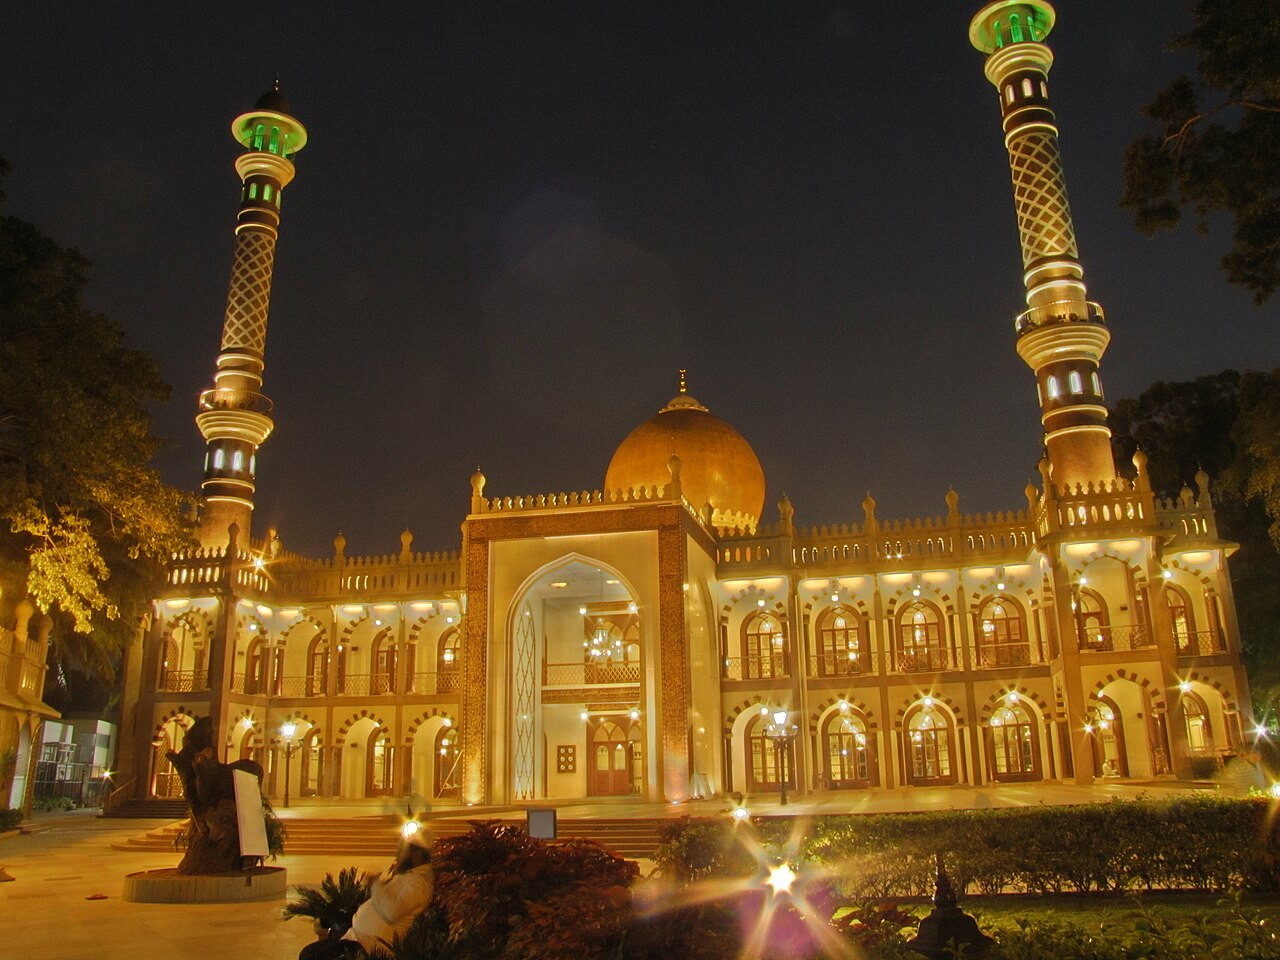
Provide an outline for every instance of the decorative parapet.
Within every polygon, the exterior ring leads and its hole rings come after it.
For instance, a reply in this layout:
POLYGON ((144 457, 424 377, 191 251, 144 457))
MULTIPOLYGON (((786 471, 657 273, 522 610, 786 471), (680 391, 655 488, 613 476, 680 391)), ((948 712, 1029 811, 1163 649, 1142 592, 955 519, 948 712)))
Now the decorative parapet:
POLYGON ((1112 481, 1051 488, 1050 494, 1042 499, 1037 525, 1039 536, 1046 537, 1059 531, 1086 527, 1092 530, 1120 527, 1130 528, 1152 523, 1150 495, 1135 482, 1122 477, 1116 477, 1112 481))
POLYGON ((866 524, 833 525, 797 529, 794 537, 785 537, 778 525, 764 525, 756 535, 721 536, 716 561, 723 566, 792 564, 805 567, 835 563, 856 565, 862 563, 918 565, 922 559, 981 558, 988 555, 1024 555, 1036 542, 1035 530, 1025 511, 979 515, 953 513, 948 516, 886 521, 871 520, 866 524))

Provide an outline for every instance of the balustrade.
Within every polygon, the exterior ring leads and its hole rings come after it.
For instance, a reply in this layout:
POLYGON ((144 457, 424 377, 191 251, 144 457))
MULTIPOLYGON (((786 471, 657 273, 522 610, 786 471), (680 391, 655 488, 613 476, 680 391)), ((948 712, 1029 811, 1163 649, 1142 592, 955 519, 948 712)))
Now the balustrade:
POLYGON ((909 652, 897 652, 894 660, 896 672, 905 673, 938 672, 956 670, 957 666, 954 655, 949 650, 934 649, 909 652))
POLYGON ((1131 651, 1155 647, 1155 639, 1146 627, 1141 625, 1108 626, 1102 627, 1089 625, 1082 629, 1079 647, 1081 651, 1092 652, 1131 651))
POLYGON ((1175 635, 1177 656, 1209 656, 1227 652, 1225 634, 1220 631, 1210 630, 1205 631, 1181 632, 1175 635))
POLYGON ((823 654, 809 657, 809 676, 814 677, 856 676, 876 673, 876 665, 873 653, 859 651, 850 651, 843 653, 823 654))
POLYGON ((596 663, 579 662, 575 663, 543 663, 543 686, 568 685, 634 684, 640 682, 640 665, 636 663, 614 663, 608 662, 596 663))
POLYGON ((1004 644, 983 644, 976 649, 975 666, 982 668, 993 668, 1009 666, 1023 666, 1040 661, 1039 657, 1033 657, 1033 652, 1026 643, 1006 643, 1004 644))
POLYGON ((183 693, 204 691, 208 689, 207 677, 204 672, 186 671, 165 671, 160 675, 157 687, 158 691, 165 692, 183 693))
POLYGON ((771 655, 743 658, 724 658, 722 679, 731 680, 756 680, 785 679, 789 677, 790 673, 786 655, 781 653, 771 655))

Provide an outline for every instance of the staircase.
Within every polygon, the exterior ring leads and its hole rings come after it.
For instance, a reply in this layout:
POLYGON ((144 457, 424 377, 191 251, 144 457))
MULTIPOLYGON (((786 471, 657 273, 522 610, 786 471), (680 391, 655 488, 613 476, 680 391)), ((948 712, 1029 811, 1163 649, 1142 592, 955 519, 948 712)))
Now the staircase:
POLYGON ((175 820, 185 819, 188 815, 188 807, 185 798, 168 799, 148 798, 146 799, 130 799, 117 802, 102 816, 113 818, 145 818, 175 820))
MULTIPOLYGON (((398 847, 401 819, 397 817, 357 817, 346 819, 289 818, 284 821, 287 832, 285 847, 287 855, 383 857, 390 859, 398 847)), ((563 819, 558 822, 559 839, 581 838, 595 840, 614 853, 628 859, 649 859, 658 843, 658 823, 652 819, 563 819)), ((113 845, 115 849, 133 851, 172 851, 178 825, 170 825, 113 845)), ((472 828, 465 818, 437 818, 423 820, 423 828, 433 840, 465 834, 472 828)), ((501 821, 524 827, 523 818, 501 821)))

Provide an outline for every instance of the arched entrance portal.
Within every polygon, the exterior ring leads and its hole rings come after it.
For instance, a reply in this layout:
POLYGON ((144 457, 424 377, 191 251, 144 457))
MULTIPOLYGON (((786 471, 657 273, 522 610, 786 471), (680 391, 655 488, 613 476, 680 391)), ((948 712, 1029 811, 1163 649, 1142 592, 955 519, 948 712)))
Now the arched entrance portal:
POLYGON ((620 572, 582 556, 568 555, 537 570, 514 595, 508 610, 509 649, 507 736, 508 799, 513 800, 642 794, 646 783, 644 760, 652 746, 646 740, 653 732, 639 721, 647 699, 643 691, 647 650, 653 628, 635 595, 620 572))

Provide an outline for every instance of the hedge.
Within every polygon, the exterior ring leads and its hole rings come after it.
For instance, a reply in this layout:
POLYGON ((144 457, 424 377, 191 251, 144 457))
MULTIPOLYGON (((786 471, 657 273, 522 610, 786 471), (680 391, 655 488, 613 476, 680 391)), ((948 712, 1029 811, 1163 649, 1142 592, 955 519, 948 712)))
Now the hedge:
POLYGON ((4 809, 0 808, 0 832, 6 832, 17 828, 23 818, 22 810, 4 809))
POLYGON ((759 865, 738 833, 745 830, 776 857, 790 849, 793 861, 831 867, 845 896, 883 898, 931 895, 935 853, 942 852, 956 889, 983 893, 1012 892, 1043 893, 1172 889, 1211 891, 1238 889, 1280 891, 1280 831, 1266 799, 1233 800, 1191 795, 1171 801, 1139 800, 1086 805, 814 817, 807 822, 797 846, 791 838, 794 820, 761 818, 739 826, 726 819, 685 819, 667 824, 654 858, 663 874, 678 880, 751 875, 759 865))

